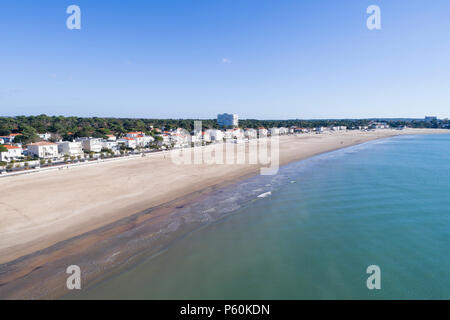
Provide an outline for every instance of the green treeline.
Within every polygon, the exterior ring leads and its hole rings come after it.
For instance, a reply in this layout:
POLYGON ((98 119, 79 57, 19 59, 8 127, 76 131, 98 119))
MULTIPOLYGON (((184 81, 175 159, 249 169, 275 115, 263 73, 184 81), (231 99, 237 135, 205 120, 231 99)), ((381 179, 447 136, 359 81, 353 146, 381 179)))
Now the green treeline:
MULTIPOLYGON (((37 133, 53 133, 59 135, 64 139, 70 139, 89 136, 94 137, 104 137, 108 134, 114 134, 119 137, 130 131, 142 131, 148 134, 152 134, 152 127, 167 130, 181 128, 191 131, 194 127, 194 119, 145 119, 123 118, 105 118, 93 117, 89 118, 40 115, 36 116, 0 117, 0 136, 8 135, 12 133, 21 133, 24 135, 23 139, 30 141, 34 140, 37 133)), ((321 120, 301 120, 297 119, 289 120, 265 120, 248 119, 239 121, 239 127, 243 128, 272 127, 287 127, 294 126, 308 128, 323 126, 346 126, 350 129, 360 126, 367 126, 373 119, 321 120)), ((383 120, 393 127, 405 126, 431 128, 448 127, 448 120, 440 121, 427 122, 419 120, 383 120)), ((202 120, 203 128, 218 128, 217 121, 213 119, 202 120)))

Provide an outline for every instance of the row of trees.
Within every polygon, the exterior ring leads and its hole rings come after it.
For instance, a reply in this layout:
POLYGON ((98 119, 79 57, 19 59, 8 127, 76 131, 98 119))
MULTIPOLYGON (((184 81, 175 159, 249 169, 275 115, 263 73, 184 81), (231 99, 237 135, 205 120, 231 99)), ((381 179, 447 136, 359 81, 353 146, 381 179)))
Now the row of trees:
MULTIPOLYGON (((121 118, 103 118, 95 117, 87 118, 39 115, 34 116, 0 117, 0 135, 8 135, 12 133, 20 133, 23 135, 17 137, 15 141, 26 143, 38 141, 37 133, 43 133, 50 132, 63 139, 68 140, 78 137, 105 137, 109 134, 114 134, 121 137, 130 131, 141 131, 153 136, 155 133, 151 127, 160 128, 167 130, 181 128, 191 131, 194 127, 194 119, 143 119, 121 118)), ((286 127, 295 126, 309 128, 324 126, 346 126, 349 128, 355 128, 368 125, 371 120, 367 119, 321 120, 302 120, 298 119, 288 120, 265 120, 248 119, 239 121, 240 128, 275 127, 286 127)), ((416 120, 393 120, 388 122, 393 127, 406 126, 431 128, 444 127, 448 126, 448 121, 438 121, 428 122, 416 120)), ((203 127, 209 129, 218 128, 217 120, 209 119, 207 120, 202 120, 203 127)))

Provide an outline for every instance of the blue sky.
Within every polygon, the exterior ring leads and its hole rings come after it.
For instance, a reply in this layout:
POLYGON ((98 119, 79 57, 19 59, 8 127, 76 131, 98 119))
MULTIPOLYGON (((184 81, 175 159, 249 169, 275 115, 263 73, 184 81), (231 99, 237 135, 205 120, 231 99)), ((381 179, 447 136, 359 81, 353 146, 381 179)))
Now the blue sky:
POLYGON ((0 115, 6 116, 39 114, 58 115, 171 118, 214 118, 218 112, 238 113, 241 118, 274 119, 307 118, 422 117, 426 115, 436 115, 442 118, 450 116, 450 0, 398 0, 294 1, 276 0, 160 0, 156 1, 28 0, 3 0, 0 12, 0 115), (366 8, 373 3, 381 7, 382 30, 371 31, 366 28, 366 8), (67 30, 66 25, 66 9, 71 3, 81 7, 81 30, 67 30))

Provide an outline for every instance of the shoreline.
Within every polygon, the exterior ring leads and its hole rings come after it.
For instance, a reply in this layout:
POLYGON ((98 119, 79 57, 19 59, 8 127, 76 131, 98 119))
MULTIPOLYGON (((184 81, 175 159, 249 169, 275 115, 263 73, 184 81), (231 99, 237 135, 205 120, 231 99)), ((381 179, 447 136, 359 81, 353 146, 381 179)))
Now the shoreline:
MULTIPOLYGON (((131 252, 145 251, 142 247, 130 248, 129 253, 121 252, 121 236, 135 232, 129 237, 143 236, 147 237, 143 243, 156 252, 164 241, 157 242, 162 239, 170 243, 171 237, 178 238, 171 231, 169 216, 178 209, 183 208, 199 201, 222 189, 256 175, 259 170, 259 166, 247 166, 249 167, 235 169, 231 177, 227 176, 230 172, 225 169, 225 177, 206 177, 208 183, 202 184, 197 181, 196 188, 189 188, 179 196, 138 211, 127 212, 120 215, 112 215, 113 220, 105 220, 102 225, 92 224, 77 234, 66 233, 64 238, 53 234, 52 245, 45 245, 48 241, 42 242, 40 248, 36 250, 23 250, 14 251, 16 255, 3 254, 9 250, 0 250, 0 297, 9 299, 20 298, 42 298, 61 297, 61 284, 65 285, 66 274, 64 266, 68 266, 71 260, 81 264, 90 265, 95 259, 96 265, 84 281, 95 283, 107 276, 108 271, 118 266, 122 267, 138 257, 131 252), (39 285, 45 280, 45 288, 39 285), (5 261, 5 257, 14 257, 5 261)), ((296 138, 299 143, 290 145, 290 153, 285 150, 287 147, 280 144, 280 166, 293 162, 303 160, 310 157, 374 140, 407 134, 450 133, 448 130, 434 130, 412 129, 398 132, 394 130, 356 134, 346 133, 305 137, 288 137, 285 142, 289 144, 296 138), (307 151, 291 150, 305 144, 311 146, 307 151)), ((192 177, 188 175, 182 178, 188 179, 192 177)), ((17 244, 13 249, 21 248, 17 244)))

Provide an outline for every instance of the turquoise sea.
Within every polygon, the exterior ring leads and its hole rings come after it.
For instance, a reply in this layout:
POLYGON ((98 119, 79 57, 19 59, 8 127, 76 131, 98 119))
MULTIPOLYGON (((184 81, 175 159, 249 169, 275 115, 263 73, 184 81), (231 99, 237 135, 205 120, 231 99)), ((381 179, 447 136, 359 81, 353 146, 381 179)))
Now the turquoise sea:
POLYGON ((72 298, 183 299, 450 299, 450 135, 396 136, 324 154, 283 167, 277 176, 255 177, 221 191, 198 207, 188 209, 204 216, 214 212, 226 213, 219 219, 212 219, 160 252, 143 258, 136 264, 73 296, 72 298), (381 270, 381 290, 368 290, 366 269, 370 265, 378 265, 381 270), (265 197, 256 197, 267 192, 272 192, 265 197))

